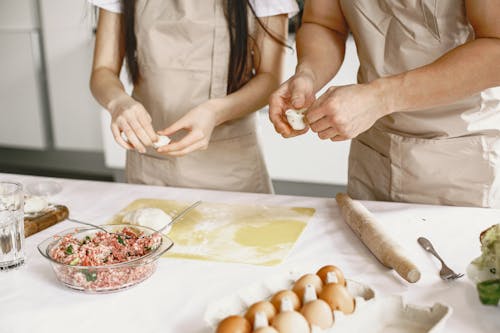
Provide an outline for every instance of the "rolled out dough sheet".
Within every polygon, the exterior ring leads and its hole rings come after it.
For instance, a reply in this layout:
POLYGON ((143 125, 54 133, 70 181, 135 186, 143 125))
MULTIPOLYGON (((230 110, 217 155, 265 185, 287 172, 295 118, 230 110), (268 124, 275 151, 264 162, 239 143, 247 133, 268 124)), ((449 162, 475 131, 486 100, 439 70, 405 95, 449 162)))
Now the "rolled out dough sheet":
MULTIPOLYGON (((215 261, 233 262, 260 265, 276 265, 282 262, 286 257, 314 214, 316 209, 310 208, 254 205, 236 205, 220 203, 204 202, 188 214, 181 220, 174 224, 168 236, 174 241, 174 247, 164 256, 171 257, 215 261)), ((168 215, 174 216, 192 203, 167 200, 151 199, 138 199, 130 204, 116 215, 110 223, 114 224, 121 223, 122 218, 127 212, 142 208, 158 208, 164 210, 168 215)))

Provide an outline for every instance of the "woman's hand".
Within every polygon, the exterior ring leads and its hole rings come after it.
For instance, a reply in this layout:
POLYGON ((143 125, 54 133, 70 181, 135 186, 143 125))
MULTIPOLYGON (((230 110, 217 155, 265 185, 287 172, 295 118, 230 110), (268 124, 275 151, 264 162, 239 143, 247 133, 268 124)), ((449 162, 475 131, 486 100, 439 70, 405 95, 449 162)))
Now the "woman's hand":
POLYGON ((277 91, 272 94, 269 105, 269 117, 275 128, 275 130, 285 138, 297 136, 307 132, 309 128, 299 131, 293 130, 287 120, 285 113, 288 109, 293 109, 298 110, 306 108, 312 105, 315 99, 314 92, 314 76, 310 73, 302 72, 296 74, 284 83, 281 86, 277 91))
POLYGON ((125 96, 111 102, 109 107, 112 118, 111 129, 116 142, 126 149, 136 149, 141 153, 146 153, 146 148, 144 147, 151 146, 157 139, 157 135, 152 126, 151 117, 142 105, 129 96, 125 96), (126 142, 122 136, 122 131, 128 140, 126 142))
POLYGON ((308 110, 306 117, 311 129, 323 140, 329 139, 333 141, 341 141, 354 138, 368 129, 380 118, 390 113, 392 108, 388 102, 388 96, 382 92, 375 80, 372 84, 360 84, 336 87, 330 87, 308 110))
POLYGON ((216 111, 212 101, 208 101, 196 107, 169 127, 158 133, 162 135, 170 136, 181 130, 187 130, 189 133, 178 142, 174 142, 162 147, 157 150, 160 153, 178 157, 186 155, 197 150, 206 150, 208 146, 213 131, 217 124, 216 115, 216 111))

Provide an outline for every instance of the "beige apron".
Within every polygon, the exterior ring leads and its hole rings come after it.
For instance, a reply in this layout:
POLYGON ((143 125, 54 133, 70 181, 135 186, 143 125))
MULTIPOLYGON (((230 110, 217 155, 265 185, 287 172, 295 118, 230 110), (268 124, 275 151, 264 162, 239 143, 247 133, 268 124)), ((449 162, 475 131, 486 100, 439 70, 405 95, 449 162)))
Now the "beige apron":
MULTIPOLYGON (((371 129, 352 140, 349 162, 348 194, 360 199, 468 206, 500 207, 499 161, 500 145, 500 94, 497 87, 445 106, 406 113, 396 113, 380 119, 371 129)), ((474 38, 474 33, 466 17, 464 0, 341 0, 341 7, 355 40, 360 61, 358 81, 364 83, 383 77, 400 73, 431 63, 448 51, 474 38)))
MULTIPOLYGON (((137 0, 136 5, 136 20, 135 29, 138 43, 137 50, 141 79, 134 87, 133 97, 142 103, 151 115, 155 130, 164 129, 185 115, 189 110, 210 99, 226 96, 229 56, 229 34, 223 8, 223 0, 137 0)), ((127 151, 126 175, 129 182, 156 185, 199 188, 235 191, 271 193, 272 188, 256 133, 256 113, 219 126, 214 130, 208 150, 195 152, 180 158, 173 158, 158 154, 152 149, 142 155, 134 151, 127 151)))

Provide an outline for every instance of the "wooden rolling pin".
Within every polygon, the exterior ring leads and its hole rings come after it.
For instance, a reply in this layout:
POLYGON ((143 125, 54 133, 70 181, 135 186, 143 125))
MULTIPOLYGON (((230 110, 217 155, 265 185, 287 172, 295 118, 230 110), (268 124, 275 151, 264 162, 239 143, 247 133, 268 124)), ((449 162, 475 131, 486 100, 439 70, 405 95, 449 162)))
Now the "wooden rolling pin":
POLYGON ((346 193, 338 193, 336 199, 342 215, 345 221, 357 236, 383 265, 394 270, 403 278, 411 283, 417 282, 420 278, 421 274, 417 267, 404 254, 404 250, 384 232, 375 218, 361 203, 352 199, 346 193))
POLYGON ((28 237, 51 226, 56 224, 61 221, 65 220, 68 216, 69 212, 67 207, 62 205, 57 205, 46 213, 39 216, 32 218, 26 218, 24 221, 24 229, 25 237, 28 237))

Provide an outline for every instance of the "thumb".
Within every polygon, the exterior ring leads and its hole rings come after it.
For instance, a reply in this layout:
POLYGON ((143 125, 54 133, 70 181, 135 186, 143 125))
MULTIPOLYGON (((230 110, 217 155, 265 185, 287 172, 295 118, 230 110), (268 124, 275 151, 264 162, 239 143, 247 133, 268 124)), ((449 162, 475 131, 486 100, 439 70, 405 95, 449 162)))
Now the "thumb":
POLYGON ((181 118, 181 119, 177 121, 165 129, 157 132, 159 133, 157 134, 168 136, 170 136, 183 129, 189 129, 189 127, 187 123, 181 118))
POLYGON ((291 102, 292 106, 296 109, 301 109, 306 107, 306 104, 309 98, 312 94, 312 86, 306 81, 302 79, 297 79, 292 83, 291 88, 291 102))

